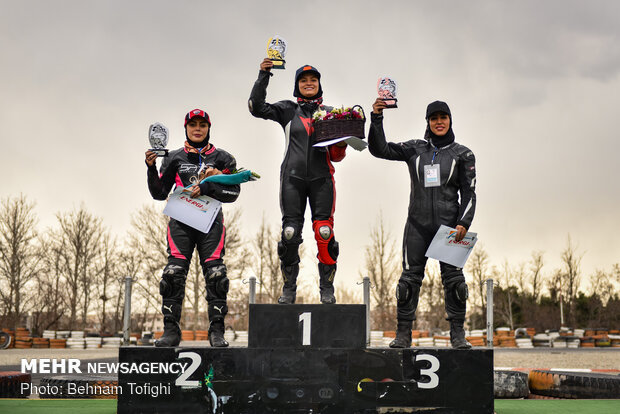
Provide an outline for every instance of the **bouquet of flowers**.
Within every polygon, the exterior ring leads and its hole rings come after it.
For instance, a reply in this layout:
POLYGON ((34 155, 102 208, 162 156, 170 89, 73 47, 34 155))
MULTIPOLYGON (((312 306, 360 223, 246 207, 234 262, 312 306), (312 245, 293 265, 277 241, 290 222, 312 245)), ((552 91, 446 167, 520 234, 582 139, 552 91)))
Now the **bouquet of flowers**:
POLYGON ((364 119, 364 114, 360 106, 354 106, 353 108, 349 107, 334 108, 329 112, 323 109, 314 112, 312 120, 314 124, 314 122, 327 120, 334 119, 364 119), (354 108, 359 108, 359 110, 354 108))
POLYGON ((329 140, 346 137, 355 137, 363 139, 365 137, 364 132, 365 115, 361 106, 356 105, 352 107, 346 107, 334 108, 329 112, 323 109, 315 111, 312 118, 312 122, 314 127, 316 140, 318 143, 329 140))

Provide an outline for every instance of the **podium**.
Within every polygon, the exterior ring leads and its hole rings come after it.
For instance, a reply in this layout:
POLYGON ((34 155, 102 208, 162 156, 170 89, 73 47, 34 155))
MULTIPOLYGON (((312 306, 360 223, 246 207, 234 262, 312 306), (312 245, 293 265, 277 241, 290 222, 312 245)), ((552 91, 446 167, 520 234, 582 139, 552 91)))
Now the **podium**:
POLYGON ((393 349, 365 347, 366 313, 364 305, 251 305, 248 347, 213 348, 207 347, 178 347, 174 348, 124 347, 119 350, 119 361, 126 369, 119 371, 118 413, 175 413, 246 414, 285 413, 361 414, 410 412, 467 414, 480 413, 493 413, 493 355, 490 349, 461 350, 430 348, 393 349))

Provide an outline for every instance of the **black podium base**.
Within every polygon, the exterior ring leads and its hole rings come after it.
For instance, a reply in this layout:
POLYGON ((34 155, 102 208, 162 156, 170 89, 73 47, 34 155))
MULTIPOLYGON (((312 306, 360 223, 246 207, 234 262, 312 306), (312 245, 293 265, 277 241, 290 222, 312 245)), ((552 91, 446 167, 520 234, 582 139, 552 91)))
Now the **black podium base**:
POLYGON ((295 413, 358 414, 412 412, 419 410, 425 413, 493 413, 493 351, 486 349, 462 350, 427 348, 414 348, 403 350, 384 348, 318 348, 296 349, 270 348, 176 348, 122 347, 119 354, 120 367, 119 378, 118 413, 187 413, 234 414, 295 413))

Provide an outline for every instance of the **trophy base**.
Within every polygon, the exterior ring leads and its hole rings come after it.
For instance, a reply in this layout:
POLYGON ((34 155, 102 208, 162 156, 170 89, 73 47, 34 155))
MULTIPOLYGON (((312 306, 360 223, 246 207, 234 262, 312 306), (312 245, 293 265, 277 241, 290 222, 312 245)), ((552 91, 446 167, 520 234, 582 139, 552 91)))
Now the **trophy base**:
POLYGON ((271 60, 273 63, 273 65, 272 69, 285 69, 285 60, 277 59, 271 59, 271 60))
POLYGON ((397 108, 397 99, 393 98, 395 99, 381 99, 384 101, 386 105, 386 109, 395 108, 397 108))
POLYGON ((155 149, 151 148, 150 151, 154 152, 157 156, 162 157, 167 157, 168 155, 169 150, 167 149, 160 149, 162 148, 155 149))

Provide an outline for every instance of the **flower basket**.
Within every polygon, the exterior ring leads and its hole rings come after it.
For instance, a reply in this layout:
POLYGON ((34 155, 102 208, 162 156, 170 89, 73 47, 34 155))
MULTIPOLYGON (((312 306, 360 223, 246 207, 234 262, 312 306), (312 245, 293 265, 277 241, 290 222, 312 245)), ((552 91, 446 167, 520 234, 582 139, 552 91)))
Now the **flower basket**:
POLYGON ((313 117, 313 123, 315 134, 315 139, 317 143, 334 139, 351 136, 365 139, 364 126, 366 120, 364 115, 363 108, 357 104, 351 108, 338 108, 329 113, 323 112, 313 117))

